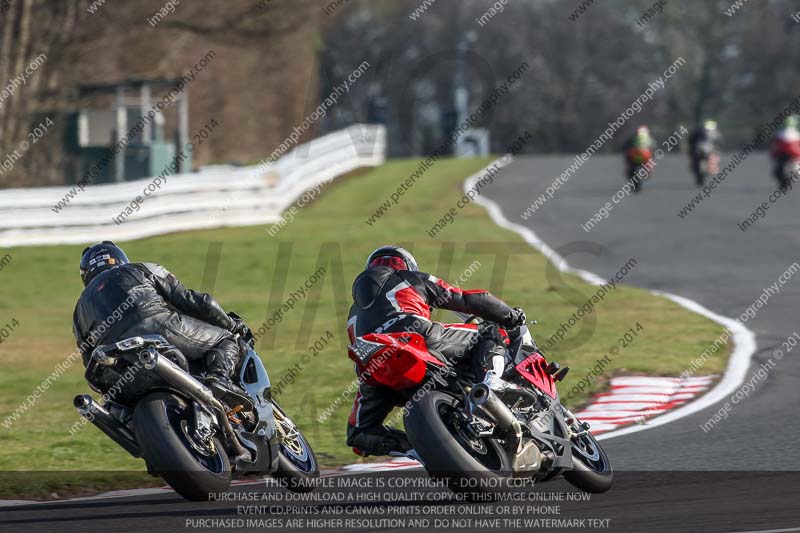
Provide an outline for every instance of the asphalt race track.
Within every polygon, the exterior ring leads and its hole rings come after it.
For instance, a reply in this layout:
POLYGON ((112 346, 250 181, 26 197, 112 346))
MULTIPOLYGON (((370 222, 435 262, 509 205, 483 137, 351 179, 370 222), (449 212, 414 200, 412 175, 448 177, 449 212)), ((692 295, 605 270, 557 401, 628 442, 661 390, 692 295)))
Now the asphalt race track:
MULTIPOLYGON (((683 220, 676 215, 697 193, 684 157, 667 157, 659 162, 654 176, 644 184, 642 194, 622 199, 605 219, 587 233, 580 227, 624 184, 620 157, 594 157, 525 223, 518 216, 572 162, 565 157, 519 159, 506 168, 489 191, 489 196, 500 204, 507 219, 528 226, 553 248, 567 247, 562 253, 570 264, 607 278, 631 257, 639 264, 625 279, 625 283, 669 292, 692 299, 723 316, 737 318, 793 263, 800 260, 800 217, 798 197, 790 195, 775 202, 764 217, 743 233, 738 226, 775 188, 766 156, 752 155, 683 220), (568 246, 580 240, 601 244, 603 253, 567 253, 571 248, 587 250, 590 246, 568 246)), ((617 470, 798 470, 800 464, 796 450, 800 429, 790 421, 797 419, 796 404, 800 396, 800 350, 786 355, 749 397, 734 407, 726 418, 706 433, 700 428, 716 410, 710 409, 667 425, 604 442, 617 470)), ((747 379, 758 365, 771 357, 775 349, 798 329, 799 276, 788 281, 746 325, 757 334, 758 349, 747 379)), ((722 166, 730 160, 727 154, 722 157, 722 166)), ((699 354, 688 354, 687 363, 699 354)))
MULTIPOLYGON (((743 472, 726 475, 703 473, 618 473, 615 488, 605 495, 591 497, 588 502, 572 499, 581 495, 563 481, 553 482, 527 493, 541 498, 513 502, 467 504, 451 495, 447 489, 420 489, 410 492, 370 489, 348 490, 318 489, 312 499, 299 503, 285 501, 285 489, 265 488, 263 484, 236 487, 227 495, 230 499, 249 491, 258 501, 234 501, 197 504, 187 503, 174 494, 41 504, 1 509, 0 531, 47 532, 97 532, 122 533, 145 531, 171 532, 176 531, 407 531, 411 530, 482 531, 516 530, 537 531, 706 531, 719 532, 785 529, 797 523, 798 476, 775 473, 743 472), (544 520, 572 520, 575 527, 555 525, 544 520), (334 494, 337 502, 354 500, 358 502, 342 505, 325 498, 324 494, 334 494), (409 519, 428 520, 427 527, 409 525, 409 519), (502 520, 525 519, 539 523, 509 523, 502 520), (290 521, 299 516, 305 522, 294 527, 290 521), (526 508, 523 513, 514 514, 512 505, 526 508), (495 523, 479 523, 487 518, 495 523)), ((362 479, 387 478, 386 474, 357 476, 362 479)))
MULTIPOLYGON (((508 220, 528 226, 573 265, 606 277, 632 257, 639 263, 624 281, 629 284, 671 292, 694 300, 728 317, 737 317, 800 256, 800 211, 792 194, 772 205, 765 217, 744 233, 736 226, 774 190, 765 155, 753 155, 683 220, 676 214, 696 193, 684 158, 665 157, 640 195, 625 198, 589 233, 580 228, 623 184, 621 161, 616 157, 595 156, 526 222, 518 216, 573 161, 566 157, 518 158, 500 174, 485 193, 500 204, 508 220), (587 242, 601 245, 593 254, 587 242)), ((608 528, 613 531, 736 531, 797 530, 800 526, 797 407, 800 396, 800 347, 786 356, 719 424, 706 433, 700 428, 720 406, 654 429, 603 441, 618 475, 612 492, 581 502, 560 501, 558 513, 540 517, 596 520, 572 525, 497 523, 481 523, 463 507, 457 516, 472 523, 449 522, 451 530, 580 530, 608 528)), ((244 518, 236 502, 188 503, 171 494, 0 508, 0 531, 208 531, 227 530, 222 522, 205 521, 244 518)), ((746 325, 757 333, 758 349, 747 377, 798 329, 797 307, 800 279, 790 279, 746 325)), ((369 510, 408 506, 408 516, 421 511, 430 521, 456 518, 444 510, 451 502, 431 502, 420 489, 417 499, 399 501, 384 497, 347 506, 346 518, 366 518, 369 510), (413 510, 413 505, 428 505, 428 511, 413 510)), ((302 503, 304 515, 319 513, 333 504, 323 501, 324 490, 316 498, 302 503)), ((265 521, 249 529, 260 531, 292 530, 291 524, 265 521)), ((575 493, 563 480, 537 488, 542 492, 575 493)), ((261 520, 291 516, 263 507, 260 514, 247 516, 261 520)), ((391 522, 374 524, 368 529, 391 531, 404 529, 391 522)), ((307 523, 304 530, 353 530, 353 523, 317 529, 307 523)), ((263 484, 235 487, 235 492, 264 492, 263 484)), ((495 503, 496 517, 514 518, 495 503)), ((366 488, 356 490, 363 495, 383 492, 366 488)), ((700 354, 687 354, 687 361, 700 354)))

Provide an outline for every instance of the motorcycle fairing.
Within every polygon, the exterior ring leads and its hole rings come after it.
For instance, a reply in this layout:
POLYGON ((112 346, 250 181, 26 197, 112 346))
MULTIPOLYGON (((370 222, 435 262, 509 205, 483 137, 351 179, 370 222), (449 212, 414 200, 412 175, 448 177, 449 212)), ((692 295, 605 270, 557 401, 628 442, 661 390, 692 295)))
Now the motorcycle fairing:
POLYGON ((252 348, 248 348, 243 357, 239 372, 239 380, 242 387, 248 394, 254 402, 255 409, 259 421, 257 427, 251 432, 233 430, 245 441, 252 446, 246 446, 256 452, 257 462, 241 461, 236 463, 237 471, 273 472, 277 469, 278 451, 278 439, 271 399, 271 383, 266 369, 260 357, 252 348))
POLYGON ((518 373, 528 381, 552 398, 557 400, 557 394, 554 380, 547 370, 548 363, 542 355, 537 352, 534 352, 518 364, 515 367, 518 373))
POLYGON ((428 364, 432 364, 444 367, 445 363, 429 353, 423 336, 417 333, 405 332, 381 334, 372 333, 357 338, 355 343, 348 347, 348 355, 356 364, 360 374, 367 374, 371 380, 394 390, 401 390, 421 385, 426 377, 428 364))

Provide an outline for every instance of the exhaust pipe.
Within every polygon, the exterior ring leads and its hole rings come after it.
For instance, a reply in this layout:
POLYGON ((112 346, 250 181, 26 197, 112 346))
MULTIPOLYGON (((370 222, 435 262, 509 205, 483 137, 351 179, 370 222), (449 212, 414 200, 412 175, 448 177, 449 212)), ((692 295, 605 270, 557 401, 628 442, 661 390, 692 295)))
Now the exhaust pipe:
POLYGON ((471 388, 468 397, 469 403, 473 412, 487 419, 510 435, 507 441, 506 447, 508 451, 515 454, 521 451, 522 435, 522 430, 520 424, 509 407, 505 405, 489 387, 484 383, 478 383, 471 388))
POLYGON ((79 395, 74 398, 74 404, 81 415, 101 430, 106 435, 136 458, 141 457, 141 451, 134 435, 115 417, 103 406, 98 404, 89 395, 79 395))
POLYGON ((509 407, 499 399, 495 393, 484 383, 477 383, 469 392, 468 400, 473 412, 493 422, 506 432, 508 436, 505 447, 508 453, 512 454, 512 470, 516 475, 525 476, 532 476, 540 470, 543 457, 536 443, 530 439, 526 444, 522 440, 522 429, 519 422, 509 407))
POLYGON ((474 411, 489 419, 501 428, 506 430, 513 429, 514 424, 518 422, 509 407, 505 405, 489 387, 483 383, 478 383, 469 391, 469 399, 474 411))
POLYGON ((162 356, 154 349, 150 348, 139 353, 139 360, 145 368, 152 371, 169 384, 177 389, 186 393, 195 400, 205 404, 211 406, 215 413, 217 421, 225 434, 235 458, 250 459, 250 453, 240 443, 227 417, 224 407, 213 395, 210 389, 170 360, 162 356))

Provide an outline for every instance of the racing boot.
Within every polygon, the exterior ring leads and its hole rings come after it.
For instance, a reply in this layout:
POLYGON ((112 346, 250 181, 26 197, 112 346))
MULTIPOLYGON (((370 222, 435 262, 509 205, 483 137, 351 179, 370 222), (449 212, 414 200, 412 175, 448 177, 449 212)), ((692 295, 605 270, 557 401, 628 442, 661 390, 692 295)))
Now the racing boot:
POLYGON ((491 360, 492 368, 486 372, 483 381, 501 400, 508 404, 513 404, 519 399, 532 404, 537 401, 536 396, 529 391, 515 384, 509 382, 501 378, 505 369, 505 360, 504 356, 494 355, 491 360))
POLYGON ((368 430, 363 430, 352 427, 348 429, 347 445, 352 447, 354 453, 362 457, 373 456, 408 456, 413 449, 405 433, 397 429, 382 426, 368 430))
POLYGON ((254 410, 254 403, 247 393, 230 379, 238 360, 239 348, 232 339, 225 339, 206 354, 206 367, 207 373, 204 379, 204 384, 210 388, 216 398, 225 403, 231 411, 241 405, 243 411, 248 412, 254 410))
POLYGON ((242 405, 242 411, 248 412, 254 410, 254 404, 247 393, 240 387, 232 382, 225 374, 207 374, 202 382, 211 389, 215 397, 226 405, 230 411, 242 405))

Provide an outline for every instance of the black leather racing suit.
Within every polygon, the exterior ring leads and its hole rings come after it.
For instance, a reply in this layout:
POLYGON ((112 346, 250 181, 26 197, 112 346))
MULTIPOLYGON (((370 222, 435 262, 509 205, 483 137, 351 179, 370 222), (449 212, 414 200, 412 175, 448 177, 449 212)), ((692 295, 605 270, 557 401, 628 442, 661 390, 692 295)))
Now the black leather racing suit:
MULTIPOLYGON (((451 361, 470 359, 479 378, 491 365, 492 355, 503 355, 505 351, 496 328, 480 330, 466 327, 462 324, 444 325, 430 320, 430 309, 437 308, 477 315, 489 321, 511 326, 515 318, 512 308, 485 290, 463 291, 429 274, 378 266, 366 269, 354 281, 352 292, 354 303, 351 308, 348 321, 348 333, 351 343, 364 334, 412 331, 424 336, 428 350, 433 354, 451 361)), ((403 451, 409 447, 403 433, 383 426, 384 421, 395 405, 401 405, 404 400, 397 392, 377 384, 361 382, 348 420, 347 444, 363 454, 384 455, 392 451, 403 451)))
POLYGON ((228 376, 232 374, 239 357, 239 349, 230 329, 235 325, 212 296, 188 289, 171 273, 161 266, 150 263, 130 263, 101 272, 85 288, 76 305, 73 317, 73 330, 78 346, 89 346, 82 351, 84 364, 88 363, 91 352, 96 346, 113 342, 129 337, 147 334, 159 334, 176 347, 190 360, 202 360, 208 373, 228 376))

